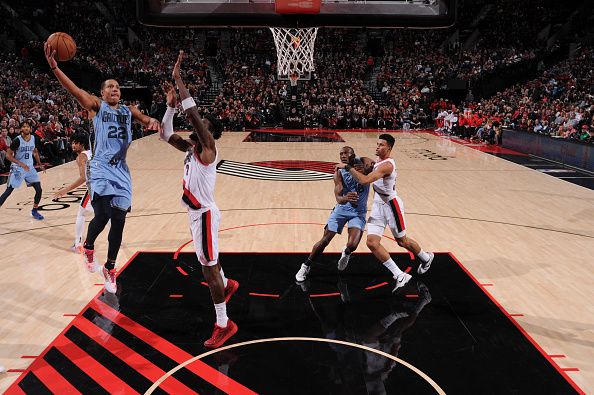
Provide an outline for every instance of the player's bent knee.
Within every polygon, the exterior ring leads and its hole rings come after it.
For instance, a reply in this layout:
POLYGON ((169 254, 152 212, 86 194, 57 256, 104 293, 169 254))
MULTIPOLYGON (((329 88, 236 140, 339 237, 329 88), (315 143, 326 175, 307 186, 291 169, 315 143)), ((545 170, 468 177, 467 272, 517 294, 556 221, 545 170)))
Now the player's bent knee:
POLYGON ((375 239, 370 239, 368 238, 366 242, 367 247, 371 250, 373 251, 377 249, 379 246, 379 240, 375 239))

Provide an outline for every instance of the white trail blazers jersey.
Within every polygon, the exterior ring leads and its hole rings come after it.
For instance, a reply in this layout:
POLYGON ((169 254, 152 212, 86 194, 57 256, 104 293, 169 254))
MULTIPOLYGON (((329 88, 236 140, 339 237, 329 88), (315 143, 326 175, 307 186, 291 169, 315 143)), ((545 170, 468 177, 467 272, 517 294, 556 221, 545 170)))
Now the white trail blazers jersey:
POLYGON ((188 152, 184 164, 183 187, 182 203, 190 209, 197 210, 204 208, 217 208, 214 200, 216 177, 216 166, 218 159, 218 151, 213 163, 207 165, 201 161, 193 146, 188 152))
POLYGON ((397 175, 395 162, 392 158, 388 158, 377 162, 374 166, 373 170, 374 170, 381 165, 388 162, 392 164, 393 169, 390 175, 384 177, 377 180, 373 182, 373 189, 375 192, 374 197, 374 201, 380 201, 387 202, 396 197, 397 196, 396 189, 396 181, 397 175))

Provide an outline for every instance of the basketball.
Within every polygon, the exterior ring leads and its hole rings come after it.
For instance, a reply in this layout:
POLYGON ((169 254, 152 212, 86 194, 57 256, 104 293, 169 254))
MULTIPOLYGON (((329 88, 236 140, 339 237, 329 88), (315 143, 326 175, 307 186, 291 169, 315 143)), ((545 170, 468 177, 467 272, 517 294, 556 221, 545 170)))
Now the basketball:
POLYGON ((66 61, 70 60, 75 56, 77 47, 72 37, 65 33, 61 32, 57 32, 50 35, 47 40, 52 49, 56 51, 56 55, 55 57, 57 61, 66 61))

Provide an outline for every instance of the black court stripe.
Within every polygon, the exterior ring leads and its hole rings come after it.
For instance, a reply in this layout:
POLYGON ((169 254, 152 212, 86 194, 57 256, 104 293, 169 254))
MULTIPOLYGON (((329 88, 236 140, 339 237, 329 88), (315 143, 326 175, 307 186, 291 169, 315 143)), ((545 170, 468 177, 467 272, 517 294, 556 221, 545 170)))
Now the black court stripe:
POLYGON ((315 170, 305 169, 283 169, 247 164, 238 162, 232 163, 224 162, 223 164, 217 167, 217 170, 234 170, 254 174, 263 174, 273 176, 280 176, 278 175, 286 176, 301 177, 306 176, 313 177, 311 176, 324 177, 333 177, 333 173, 328 173, 315 170))
POLYGON ((404 229, 403 224, 401 223, 399 214, 394 202, 394 199, 393 199, 389 201, 391 209, 396 221, 397 229, 399 233, 403 231, 404 229))
MULTIPOLYGON (((106 317, 97 312, 92 308, 88 308, 82 315, 100 328, 109 328, 108 332, 115 338, 159 368, 166 372, 178 366, 179 363, 166 356, 159 350, 146 343, 106 317)), ((219 390, 208 382, 190 371, 184 368, 175 373, 175 378, 189 388, 196 390, 199 394, 206 393, 215 393, 219 390)))
POLYGON ((210 225, 210 210, 209 210, 202 213, 201 221, 202 223, 202 247, 203 253, 207 261, 209 262, 213 260, 212 256, 212 252, 209 245, 208 236, 211 232, 210 225))
POLYGON ((272 177, 276 178, 280 177, 293 179, 308 178, 328 179, 333 177, 333 174, 318 172, 305 171, 291 170, 284 170, 272 172, 266 171, 262 171, 258 169, 234 168, 224 166, 218 169, 217 171, 219 174, 236 173, 262 177, 272 177))
POLYGON ((286 173, 288 172, 298 174, 300 173, 305 174, 315 174, 322 173, 325 175, 332 175, 332 173, 321 172, 317 170, 297 168, 286 169, 256 165, 238 162, 224 162, 219 168, 221 167, 233 169, 247 170, 265 172, 272 174, 286 173))
MULTIPOLYGON (((75 326, 73 326, 65 333, 65 337, 75 344, 117 376, 121 378, 132 388, 140 393, 144 393, 153 383, 134 369, 110 352, 104 347, 88 336, 75 326)), ((154 393, 167 394, 160 387, 154 393)))
POLYGON ((51 395, 53 394, 43 383, 33 372, 29 372, 18 384, 21 389, 27 394, 44 395, 48 394, 51 395))
POLYGON ((84 394, 105 395, 111 395, 103 387, 84 372, 79 367, 53 346, 44 356, 44 360, 48 363, 79 391, 84 394))

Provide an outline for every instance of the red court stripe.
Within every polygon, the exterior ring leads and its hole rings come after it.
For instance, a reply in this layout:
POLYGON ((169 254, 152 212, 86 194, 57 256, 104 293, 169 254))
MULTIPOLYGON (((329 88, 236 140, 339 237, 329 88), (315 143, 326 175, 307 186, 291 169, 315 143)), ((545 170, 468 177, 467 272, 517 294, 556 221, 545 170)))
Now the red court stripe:
POLYGON ((553 354, 548 356, 551 358, 565 358, 566 356, 562 354, 553 354))
POLYGON ((411 260, 415 260, 415 257, 413 253, 409 251, 409 255, 411 259, 411 260))
POLYGON ((63 314, 63 316, 68 317, 75 317, 78 315, 76 314, 63 314))
MULTIPOLYGON (((120 359, 152 382, 154 382, 167 373, 161 369, 111 335, 92 323, 84 317, 82 317, 75 322, 75 326, 115 356, 120 359)), ((164 391, 175 394, 194 394, 196 393, 173 377, 169 377, 160 386, 164 391)))
POLYGON ((34 359, 38 357, 39 356, 24 355, 19 358, 26 359, 34 359))
POLYGON ((5 372, 12 373, 20 372, 21 373, 26 371, 26 369, 9 369, 5 372))
POLYGON ((412 270, 412 269, 413 268, 409 266, 410 267, 406 267, 408 268, 403 272, 408 273, 412 270))
POLYGON ((170 294, 169 297, 172 298, 181 298, 184 296, 180 294, 170 294))
MULTIPOLYGON (((26 372, 20 375, 17 380, 13 382, 7 391, 12 393, 13 389, 18 387, 18 385, 22 380, 26 376, 27 372, 34 372, 39 366, 39 362, 43 357, 53 346, 54 340, 47 346, 35 361, 27 368, 26 372)), ((133 254, 122 268, 121 271, 123 271, 128 265, 131 262, 139 255, 139 250, 133 254)), ((72 320, 60 333, 58 336, 62 336, 72 327, 75 320, 72 320)), ((82 312, 89 306, 91 302, 90 302, 83 308, 82 312)), ((95 297, 98 297, 101 291, 99 291, 95 297)))
POLYGON ((188 272, 187 274, 181 267, 177 266, 176 267, 176 268, 182 275, 187 276, 188 276, 188 272))
POLYGON ((372 286, 366 287, 365 290, 370 290, 381 287, 389 284, 387 283, 389 282, 383 282, 372 286))
POLYGON ((410 298, 417 298, 420 296, 416 294, 406 294, 405 297, 410 298))
MULTIPOLYGON (((585 392, 552 360, 544 350, 526 331, 518 322, 517 320, 512 319, 503 307, 487 290, 483 289, 485 294, 516 327, 524 336, 551 364, 579 394, 585 395, 585 392)), ((478 286, 480 283, 474 276, 450 251, 447 253, 478 286)))
POLYGON ((256 293, 250 292, 249 295, 252 296, 270 297, 274 298, 278 298, 281 296, 277 294, 270 294, 256 293))
POLYGON ((92 284, 95 286, 104 286, 104 283, 94 283, 96 284, 92 284))
MULTIPOLYGON (((176 362, 180 364, 194 357, 171 343, 102 302, 97 299, 95 299, 90 306, 135 336, 153 347, 176 362)), ((255 395, 257 394, 239 383, 203 362, 198 360, 184 367, 226 393, 242 395, 255 395)))
POLYGON ((310 298, 321 297, 339 296, 341 294, 339 293, 329 293, 325 294, 313 294, 309 295, 310 298))
POLYGON ((110 371, 103 365, 97 361, 77 345, 73 343, 61 335, 54 345, 61 352, 80 369, 107 391, 112 394, 118 393, 133 394, 139 394, 133 389, 124 381, 110 371))
POLYGON ((191 238, 190 240, 180 246, 175 252, 173 258, 175 260, 177 260, 178 256, 182 249, 193 241, 191 238))
POLYGON ((54 394, 81 394, 78 390, 43 359, 39 358, 36 362, 36 367, 34 371, 35 376, 54 394))
POLYGON ((6 395, 26 395, 26 393, 17 385, 13 385, 3 394, 6 395))
POLYGON ((580 371, 579 368, 562 368, 560 369, 567 372, 568 371, 580 371))
POLYGON ((524 314, 508 314, 512 317, 519 316, 524 316, 524 314))
POLYGON ((483 286, 493 286, 493 284, 491 283, 483 283, 479 285, 483 286))

